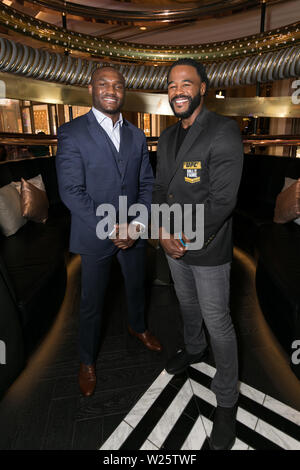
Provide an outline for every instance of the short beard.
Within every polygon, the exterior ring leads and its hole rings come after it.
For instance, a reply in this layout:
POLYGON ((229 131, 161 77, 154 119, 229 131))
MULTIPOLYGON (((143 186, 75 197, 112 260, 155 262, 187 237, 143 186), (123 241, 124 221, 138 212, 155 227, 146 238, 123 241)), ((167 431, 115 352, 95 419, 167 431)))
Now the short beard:
POLYGON ((172 109, 175 116, 179 118, 186 119, 190 117, 198 106, 200 105, 202 96, 201 96, 200 92, 192 98, 188 96, 189 97, 184 96, 189 100, 189 105, 188 109, 184 112, 175 112, 173 101, 179 97, 173 98, 173 99, 170 103, 170 105, 172 109))
POLYGON ((100 109, 100 111, 109 115, 114 115, 120 113, 122 108, 123 102, 118 108, 112 109, 103 109, 105 108, 100 109))

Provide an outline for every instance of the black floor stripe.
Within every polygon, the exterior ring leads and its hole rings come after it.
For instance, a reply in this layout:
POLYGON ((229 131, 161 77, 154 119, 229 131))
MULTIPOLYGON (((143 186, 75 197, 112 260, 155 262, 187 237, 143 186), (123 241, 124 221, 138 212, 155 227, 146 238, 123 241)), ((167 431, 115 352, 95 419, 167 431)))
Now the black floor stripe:
POLYGON ((206 438, 201 448, 201 450, 210 450, 208 439, 209 438, 206 438))
POLYGON ((274 443, 268 439, 264 436, 251 429, 245 425, 239 422, 237 422, 236 430, 238 439, 239 439, 253 448, 257 450, 285 450, 282 447, 274 443))
MULTIPOLYGON (((188 379, 186 374, 182 374, 174 377, 165 387, 138 424, 121 446, 119 450, 135 450, 141 448, 143 444, 166 411, 169 406, 179 392, 179 390, 188 379)), ((198 396, 194 395, 187 405, 163 444, 162 448, 172 450, 179 450, 185 441, 195 422, 195 420, 200 414, 208 419, 212 421, 215 407, 198 396), (197 407, 195 411, 195 403, 197 407)), ((237 438, 246 444, 257 450, 281 450, 284 449, 257 432, 242 423, 237 422, 237 438)), ((191 379, 208 388, 210 388, 211 378, 199 371, 193 368, 189 368, 188 373, 191 379)), ((241 396, 243 407, 259 418, 259 413, 256 413, 263 407, 247 397, 241 396)), ((274 415, 273 411, 267 410, 265 417, 270 419, 270 416, 274 415)), ((202 448, 207 449, 208 443, 204 443, 202 448)))
MULTIPOLYGON (((261 419, 272 426, 288 435, 296 440, 300 440, 300 431, 298 426, 285 418, 246 396, 240 393, 238 403, 242 408, 256 416, 257 418, 261 419)), ((206 387, 206 388, 210 388, 211 378, 205 374, 193 368, 189 368, 188 373, 190 378, 200 384, 206 387)))
POLYGON ((300 440, 300 433, 299 426, 288 420, 282 416, 260 404, 241 394, 239 400, 239 405, 246 410, 250 412, 272 426, 288 435, 297 440, 300 440))
POLYGON ((181 382, 182 387, 188 379, 186 374, 182 374, 181 376, 177 376, 172 379, 162 391, 138 424, 124 442, 120 448, 120 450, 134 450, 139 449, 146 440, 153 429, 159 421, 171 403, 178 393, 177 385, 181 382), (172 385, 174 380, 176 384, 176 388, 172 385))
POLYGON ((209 389, 212 381, 211 377, 210 377, 204 373, 192 367, 189 367, 187 371, 188 373, 189 378, 209 389))
POLYGON ((162 445, 162 449, 171 450, 180 450, 188 436, 195 423, 196 420, 199 417, 199 412, 198 412, 194 397, 192 397, 173 427, 168 436, 162 445), (192 419, 190 417, 192 414, 196 419, 192 419))
POLYGON ((196 398, 194 394, 193 395, 187 405, 183 411, 184 415, 185 414, 193 420, 196 421, 198 418, 200 413, 196 402, 196 398))
POLYGON ((215 407, 207 402, 196 395, 194 395, 194 396, 196 400, 197 406, 200 414, 208 419, 211 419, 211 417, 215 409, 215 407))

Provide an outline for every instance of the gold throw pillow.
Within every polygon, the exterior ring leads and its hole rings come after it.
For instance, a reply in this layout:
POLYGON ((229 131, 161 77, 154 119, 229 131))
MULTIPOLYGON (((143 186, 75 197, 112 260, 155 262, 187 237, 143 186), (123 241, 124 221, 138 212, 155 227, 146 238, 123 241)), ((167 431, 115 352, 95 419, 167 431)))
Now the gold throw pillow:
POLYGON ((42 223, 46 223, 48 216, 48 210, 49 204, 46 192, 38 188, 32 184, 22 178, 21 181, 21 204, 22 216, 26 218, 35 222, 42 223))

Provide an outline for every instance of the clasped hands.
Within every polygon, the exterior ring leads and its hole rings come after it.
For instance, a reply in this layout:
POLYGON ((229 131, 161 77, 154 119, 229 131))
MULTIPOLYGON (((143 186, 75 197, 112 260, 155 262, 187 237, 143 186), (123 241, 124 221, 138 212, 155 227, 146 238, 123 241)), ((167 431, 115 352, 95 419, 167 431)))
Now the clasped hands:
POLYGON ((125 223, 126 224, 116 224, 114 233, 110 237, 111 240, 115 245, 117 247, 124 250, 130 248, 135 242, 139 236, 139 232, 142 230, 139 224, 134 225, 125 223))
MULTIPOLYGON (((159 235, 160 243, 162 247, 167 254, 174 259, 176 259, 180 258, 186 253, 187 249, 187 247, 183 245, 179 239, 175 238, 175 236, 166 232, 166 231, 162 226, 159 230, 159 235)), ((190 241, 182 232, 181 239, 185 244, 190 242, 190 241)))

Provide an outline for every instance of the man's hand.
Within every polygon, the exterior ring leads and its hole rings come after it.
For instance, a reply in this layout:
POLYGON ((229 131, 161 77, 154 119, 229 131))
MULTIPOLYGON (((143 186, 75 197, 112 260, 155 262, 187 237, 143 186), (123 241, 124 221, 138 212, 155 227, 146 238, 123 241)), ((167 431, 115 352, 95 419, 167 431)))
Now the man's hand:
MULTIPOLYGON (((159 235, 160 243, 162 247, 167 254, 174 259, 176 259, 180 258, 184 255, 187 250, 187 248, 183 246, 179 239, 175 239, 173 234, 168 234, 163 227, 161 227, 159 231, 159 235)), ((184 236, 186 235, 182 234, 182 239, 184 243, 188 243, 190 241, 184 236)))
MULTIPOLYGON (((129 224, 125 224, 121 226, 120 225, 116 225, 115 231, 115 238, 111 238, 111 239, 115 245, 119 248, 124 250, 130 248, 135 243, 136 239, 131 238, 129 234, 129 224)), ((139 231, 137 226, 136 230, 139 231)))

